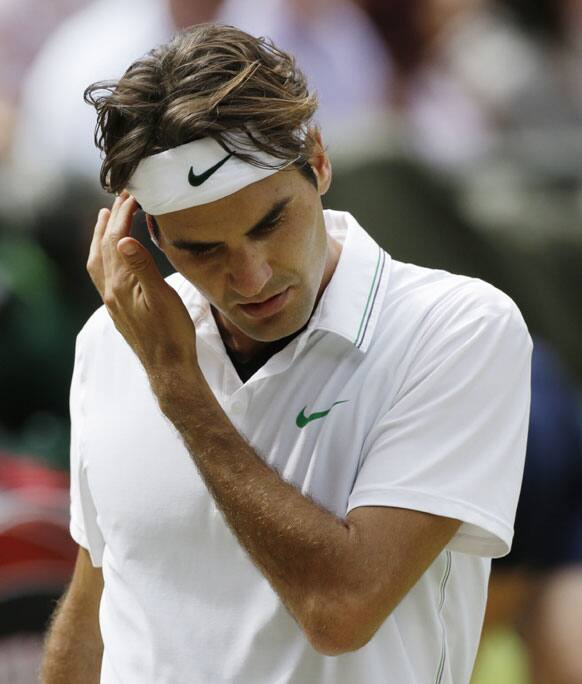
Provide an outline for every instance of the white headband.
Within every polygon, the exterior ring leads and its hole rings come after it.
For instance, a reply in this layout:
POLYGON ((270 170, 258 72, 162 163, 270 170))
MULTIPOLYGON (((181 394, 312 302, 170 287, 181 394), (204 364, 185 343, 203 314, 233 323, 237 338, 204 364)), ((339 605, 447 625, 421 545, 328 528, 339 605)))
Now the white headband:
POLYGON ((213 138, 206 137, 148 157, 142 160, 129 180, 127 189, 136 199, 146 213, 158 215, 212 202, 234 193, 246 186, 266 178, 293 163, 273 157, 249 145, 250 138, 230 134, 227 145, 233 152, 240 151, 249 152, 259 161, 276 168, 262 168, 243 161, 227 151, 213 138))

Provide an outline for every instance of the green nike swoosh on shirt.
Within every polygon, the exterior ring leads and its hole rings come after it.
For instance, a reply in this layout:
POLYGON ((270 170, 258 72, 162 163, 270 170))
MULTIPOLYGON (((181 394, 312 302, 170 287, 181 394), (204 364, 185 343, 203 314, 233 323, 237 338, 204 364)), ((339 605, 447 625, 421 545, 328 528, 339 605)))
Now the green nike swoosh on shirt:
POLYGON ((350 400, 341 400, 334 402, 330 408, 324 411, 316 412, 313 413, 308 416, 304 413, 307 406, 306 406, 301 410, 296 419, 296 423, 297 427, 302 428, 306 426, 310 422, 315 420, 320 419, 328 415, 334 406, 338 404, 345 403, 350 400))

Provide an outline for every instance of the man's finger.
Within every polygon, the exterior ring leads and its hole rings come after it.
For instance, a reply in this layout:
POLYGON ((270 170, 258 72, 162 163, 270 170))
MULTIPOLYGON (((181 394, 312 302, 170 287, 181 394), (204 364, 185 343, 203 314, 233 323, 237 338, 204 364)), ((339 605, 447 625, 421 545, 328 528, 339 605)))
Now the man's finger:
POLYGON ((129 234, 131 229, 134 215, 139 208, 134 197, 126 193, 119 197, 124 197, 118 207, 115 215, 110 222, 110 226, 108 233, 114 241, 118 240, 129 234))
POLYGON ((94 235, 95 238, 100 238, 104 233, 106 229, 111 212, 106 208, 102 208, 99 212, 95 228, 94 235))
POLYGON ((89 254, 97 250, 98 250, 106 230, 107 230, 107 224, 111 215, 110 209, 100 209, 97 215, 97 222, 95 223, 95 227, 93 231, 93 237, 91 241, 91 246, 89 249, 89 254))
POLYGON ((113 210, 106 230, 101 241, 103 253, 104 271, 106 280, 112 281, 116 278, 119 268, 125 269, 128 265, 121 260, 117 248, 119 240, 130 235, 134 214, 137 210, 137 204, 134 198, 124 191, 115 202, 115 214, 113 210))
POLYGON ((110 214, 109 209, 101 209, 98 214, 90 247, 87 263, 87 269, 92 280, 100 293, 103 288, 103 268, 101 248, 101 243, 102 237, 106 229, 110 214))
POLYGON ((90 259, 100 251, 100 246, 102 238, 106 230, 110 216, 110 212, 108 209, 102 208, 98 214, 90 247, 89 256, 90 259))
POLYGON ((158 294, 165 285, 165 283, 151 255, 138 241, 130 237, 124 237, 118 242, 117 247, 118 252, 122 255, 125 263, 129 269, 137 278, 147 298, 158 294))
POLYGON ((125 190, 123 192, 116 196, 115 200, 112 206, 110 214, 111 224, 115 221, 118 211, 121 205, 128 194, 125 190))

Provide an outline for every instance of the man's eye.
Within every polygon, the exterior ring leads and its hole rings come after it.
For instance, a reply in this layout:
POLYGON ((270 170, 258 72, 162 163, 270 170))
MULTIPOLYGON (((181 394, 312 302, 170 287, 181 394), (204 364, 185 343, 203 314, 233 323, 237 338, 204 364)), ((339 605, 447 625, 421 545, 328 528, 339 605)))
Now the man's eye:
POLYGON ((283 217, 281 216, 280 216, 272 222, 262 227, 258 233, 259 234, 265 234, 270 232, 276 229, 283 221, 283 217))
POLYGON ((209 256, 215 253, 218 249, 218 244, 213 246, 203 247, 201 246, 197 247, 193 247, 189 250, 192 255, 196 257, 202 257, 209 256))

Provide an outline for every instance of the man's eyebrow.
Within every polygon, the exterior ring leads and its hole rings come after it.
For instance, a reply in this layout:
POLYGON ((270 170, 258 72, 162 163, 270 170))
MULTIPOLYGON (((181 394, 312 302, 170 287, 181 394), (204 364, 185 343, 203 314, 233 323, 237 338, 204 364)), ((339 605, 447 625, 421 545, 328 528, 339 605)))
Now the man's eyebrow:
MULTIPOLYGON (((275 203, 267 213, 248 230, 245 234, 247 236, 259 231, 263 228, 269 225, 279 217, 283 210, 291 200, 291 197, 285 197, 275 203)), ((195 250, 198 248, 202 248, 206 249, 223 244, 219 242, 211 242, 187 240, 170 240, 170 244, 178 249, 189 250, 195 250)))

